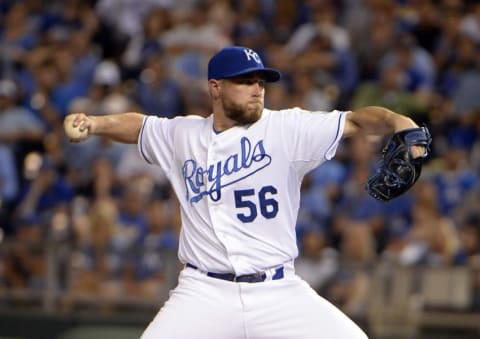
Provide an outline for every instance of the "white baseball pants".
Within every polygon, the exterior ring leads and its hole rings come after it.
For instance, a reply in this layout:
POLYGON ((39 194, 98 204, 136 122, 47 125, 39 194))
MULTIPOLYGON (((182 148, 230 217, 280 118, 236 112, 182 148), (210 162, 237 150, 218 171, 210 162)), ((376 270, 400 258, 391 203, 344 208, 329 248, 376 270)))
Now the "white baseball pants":
POLYGON ((311 287, 292 272, 286 271, 284 279, 253 283, 242 283, 226 281, 210 277, 199 271, 192 268, 184 268, 180 274, 178 286, 171 292, 169 298, 142 335, 141 339, 288 339, 367 339, 366 335, 357 325, 338 309, 315 292, 311 287))

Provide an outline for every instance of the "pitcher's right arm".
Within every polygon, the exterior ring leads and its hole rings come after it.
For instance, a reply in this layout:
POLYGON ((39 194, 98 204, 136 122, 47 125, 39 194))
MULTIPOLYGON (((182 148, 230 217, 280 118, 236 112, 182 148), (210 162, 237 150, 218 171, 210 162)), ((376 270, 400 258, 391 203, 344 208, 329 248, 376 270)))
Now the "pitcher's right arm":
POLYGON ((129 112, 125 113, 104 115, 88 115, 84 113, 76 113, 70 114, 65 117, 66 122, 73 124, 74 127, 78 127, 80 131, 89 131, 83 137, 76 139, 71 139, 72 142, 80 142, 85 140, 89 137, 95 135, 102 136, 117 142, 133 144, 137 143, 139 134, 142 126, 145 115, 140 113, 129 112))

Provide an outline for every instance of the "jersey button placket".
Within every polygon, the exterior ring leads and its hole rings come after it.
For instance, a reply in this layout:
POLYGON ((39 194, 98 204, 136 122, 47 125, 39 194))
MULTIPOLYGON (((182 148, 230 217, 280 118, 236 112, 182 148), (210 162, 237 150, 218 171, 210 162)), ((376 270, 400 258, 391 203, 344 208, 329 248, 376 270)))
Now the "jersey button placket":
MULTIPOLYGON (((216 201, 211 199, 211 197, 207 196, 207 203, 208 207, 213 230, 216 235, 218 240, 224 247, 226 251, 226 256, 225 260, 229 260, 229 252, 228 235, 225 229, 224 230, 225 226, 222 222, 222 213, 220 205, 220 200, 216 201)), ((218 148, 218 142, 215 140, 213 140, 208 150, 207 159, 209 169, 212 165, 215 169, 219 160, 217 146, 218 148)), ((206 177, 206 182, 210 185, 206 177)))

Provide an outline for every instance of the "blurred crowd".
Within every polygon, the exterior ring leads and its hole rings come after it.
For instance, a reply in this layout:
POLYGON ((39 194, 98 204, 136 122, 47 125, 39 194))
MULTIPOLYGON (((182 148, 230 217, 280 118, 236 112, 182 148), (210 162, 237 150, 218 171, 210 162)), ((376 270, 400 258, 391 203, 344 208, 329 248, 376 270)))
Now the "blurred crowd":
MULTIPOLYGON (((432 152, 414 189, 389 203, 379 203, 366 194, 363 186, 375 167, 384 140, 357 139, 344 141, 335 157, 305 177, 297 231, 301 254, 297 261, 297 270, 317 291, 355 317, 365 313, 373 265, 381 259, 400 265, 469 265, 480 268, 480 135, 480 5, 477 1, 453 0, 141 0, 0 0, 0 290, 44 289, 48 269, 45 252, 36 245, 54 244, 59 258, 58 289, 67 293, 106 293, 119 296, 155 297, 164 278, 164 251, 176 251, 180 225, 177 202, 161 170, 142 162, 135 145, 121 145, 96 136, 80 144, 69 143, 62 130, 63 118, 67 113, 112 114, 131 110, 164 117, 192 114, 206 116, 211 113, 205 70, 209 58, 221 47, 233 44, 248 46, 259 52, 266 65, 283 70, 282 82, 267 86, 266 107, 276 109, 298 106, 315 111, 346 110, 369 105, 381 105, 413 118, 419 124, 427 124, 433 136, 432 152)), ((480 293, 471 305, 480 310, 480 293)), ((480 277, 475 278, 480 292, 480 277)))

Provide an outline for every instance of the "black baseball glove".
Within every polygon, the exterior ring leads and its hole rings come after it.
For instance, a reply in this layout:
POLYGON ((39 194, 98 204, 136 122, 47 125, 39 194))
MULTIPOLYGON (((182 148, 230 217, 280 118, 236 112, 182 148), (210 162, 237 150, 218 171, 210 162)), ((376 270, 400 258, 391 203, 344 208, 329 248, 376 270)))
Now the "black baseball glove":
POLYGON ((379 166, 374 175, 368 181, 365 187, 366 191, 374 198, 383 201, 388 201, 404 193, 411 188, 420 176, 422 165, 425 159, 430 152, 431 136, 427 127, 421 127, 402 130, 393 134, 386 144, 382 152, 379 166), (422 146, 426 149, 424 155, 419 157, 413 158, 411 151, 411 146, 422 146))

